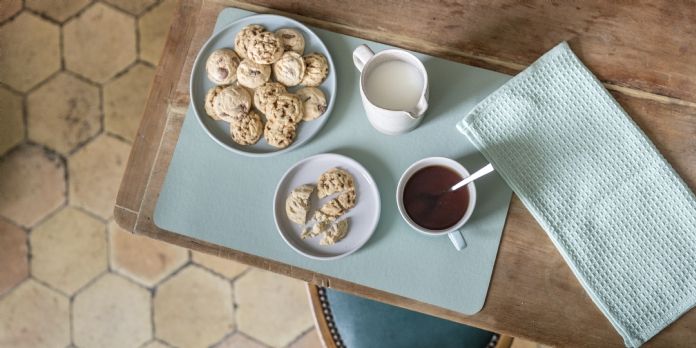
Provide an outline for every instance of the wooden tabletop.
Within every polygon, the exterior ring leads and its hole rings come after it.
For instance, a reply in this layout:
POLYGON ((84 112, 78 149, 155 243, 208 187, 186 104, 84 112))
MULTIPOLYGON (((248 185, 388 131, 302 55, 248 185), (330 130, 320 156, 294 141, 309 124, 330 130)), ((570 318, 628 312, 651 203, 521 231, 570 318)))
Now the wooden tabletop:
MULTIPOLYGON (((573 50, 600 79, 692 189, 696 189, 696 40, 696 4, 664 0, 621 2, 590 0, 582 2, 518 1, 370 1, 270 0, 253 2, 198 0, 181 0, 172 26, 119 192, 115 209, 115 221, 128 230, 190 248, 222 256, 275 272, 463 323, 552 345, 569 346, 622 346, 621 338, 584 291, 544 232, 517 198, 513 196, 486 303, 481 312, 468 316, 326 276, 165 231, 154 225, 152 215, 178 136, 189 100, 188 81, 194 59, 199 49, 211 33, 218 14, 224 7, 233 6, 259 12, 282 14, 315 26, 358 37, 378 41, 476 66, 511 74, 517 73, 562 40, 568 41, 573 50)), ((649 342, 647 346, 696 346, 696 310, 692 310, 649 342)))

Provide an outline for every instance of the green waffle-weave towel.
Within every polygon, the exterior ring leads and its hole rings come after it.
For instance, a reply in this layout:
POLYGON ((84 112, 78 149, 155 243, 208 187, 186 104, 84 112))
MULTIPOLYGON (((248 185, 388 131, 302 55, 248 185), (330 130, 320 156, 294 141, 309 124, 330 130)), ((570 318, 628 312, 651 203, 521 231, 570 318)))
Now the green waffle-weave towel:
POLYGON ((696 198, 651 142, 589 70, 577 58, 566 43, 561 43, 476 106, 457 126, 479 149, 507 182, 547 233, 589 295, 623 338, 626 346, 639 346, 677 319, 696 304, 696 198))

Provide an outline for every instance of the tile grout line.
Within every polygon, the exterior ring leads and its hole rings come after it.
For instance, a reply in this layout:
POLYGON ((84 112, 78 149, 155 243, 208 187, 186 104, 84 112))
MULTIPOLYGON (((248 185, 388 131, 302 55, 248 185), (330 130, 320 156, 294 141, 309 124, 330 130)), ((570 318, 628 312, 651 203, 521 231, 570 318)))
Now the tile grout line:
POLYGON ((118 134, 111 132, 107 130, 104 130, 103 135, 111 137, 121 141, 122 142, 126 143, 129 147, 132 147, 133 143, 133 141, 126 138, 118 134))
POLYGON ((139 18, 149 13, 155 8, 162 4, 165 1, 163 0, 158 0, 153 3, 154 4, 149 5, 139 14, 136 16, 139 18))
POLYGON ((113 221, 114 223, 114 219, 112 215, 104 224, 105 226, 106 247, 107 265, 107 271, 114 274, 119 274, 115 272, 112 266, 112 260, 111 255, 112 257, 111 244, 111 233, 110 226, 113 221))
POLYGON ((167 275, 158 281, 154 283, 153 284, 152 288, 156 290, 158 288, 163 284, 181 272, 186 268, 191 265, 197 266, 191 261, 190 257, 189 259, 177 268, 173 270, 167 275))
POLYGON ((103 129, 99 128, 96 134, 90 136, 84 140, 83 140, 79 142, 67 153, 66 158, 70 158, 72 157, 79 152, 94 140, 103 134, 104 134, 103 129))
POLYGON ((137 15, 135 15, 131 13, 126 10, 122 9, 121 8, 110 3, 102 0, 101 1, 97 0, 94 4, 100 3, 101 4, 116 11, 126 15, 129 17, 133 18, 137 18, 137 15))
POLYGON ((59 69, 54 72, 53 72, 45 78, 30 88, 25 92, 20 92, 27 95, 28 98, 28 96, 44 86, 49 82, 54 79, 64 71, 61 69, 59 69))
POLYGON ((106 226, 107 223, 109 218, 104 218, 100 216, 86 208, 82 206, 78 205, 69 204, 68 207, 77 210, 93 219, 97 220, 97 221, 106 226))
POLYGON ((50 284, 43 280, 36 277, 32 275, 31 280, 36 282, 49 289, 59 294, 69 300, 72 295, 70 295, 63 291, 56 288, 50 284))
POLYGON ((228 339, 237 333, 237 329, 236 328, 228 332, 215 342, 207 346, 209 348, 215 348, 220 345, 228 339))
POLYGON ((136 63, 141 57, 141 44, 140 23, 140 18, 148 12, 144 12, 140 14, 135 16, 134 20, 135 42, 135 49, 136 63))
POLYGON ((153 340, 157 340, 158 339, 155 319, 155 298, 157 290, 156 285, 153 286, 153 287, 149 289, 150 295, 150 317, 151 329, 151 333, 153 340))
POLYGON ((104 104, 105 104, 104 91, 104 85, 100 84, 98 88, 99 100, 99 121, 100 119, 99 126, 100 128, 98 134, 103 134, 105 133, 106 125, 106 120, 104 104))
POLYGON ((66 67, 65 57, 64 38, 64 27, 66 22, 67 24, 67 20, 59 26, 59 48, 61 71, 67 70, 66 67))
POLYGON ((13 21, 18 17, 24 12, 26 8, 23 1, 23 4, 21 8, 13 15, 0 22, 0 26, 4 26, 4 25, 13 21))
POLYGON ((63 21, 61 25, 61 28, 66 24, 76 18, 80 16, 89 8, 94 4, 94 0, 90 0, 88 3, 83 6, 83 7, 73 14, 69 16, 64 20, 63 21))
POLYGON ((74 346, 75 344, 75 340, 74 309, 74 301, 75 297, 73 296, 69 298, 69 315, 70 337, 70 344, 74 346))
POLYGON ((2 87, 17 95, 24 96, 25 92, 18 90, 8 84, 4 83, 5 82, 0 81, 0 87, 2 87))
POLYGON ((47 14, 27 7, 23 7, 23 9, 19 12, 24 12, 35 15, 36 16, 50 23, 51 24, 58 26, 60 28, 62 24, 61 22, 48 16, 47 14))
POLYGON ((307 329, 301 333, 296 337, 289 342, 289 343, 285 345, 286 348, 291 346, 301 340, 305 335, 314 330, 316 330, 316 329, 313 322, 311 326, 311 327, 307 329))

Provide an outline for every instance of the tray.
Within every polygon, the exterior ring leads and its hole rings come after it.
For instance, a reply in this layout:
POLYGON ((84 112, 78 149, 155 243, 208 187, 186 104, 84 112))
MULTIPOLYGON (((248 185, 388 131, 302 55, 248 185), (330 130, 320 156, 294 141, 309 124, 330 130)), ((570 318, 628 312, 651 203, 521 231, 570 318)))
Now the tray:
MULTIPOLYGON (((298 149, 270 158, 251 158, 229 152, 210 139, 197 121, 191 107, 187 112, 178 142, 154 214, 155 223, 160 227, 177 233, 373 288, 466 314, 474 314, 483 308, 512 192, 495 172, 477 182, 478 199, 476 210, 463 230, 468 247, 457 252, 446 237, 435 238, 419 235, 402 220, 396 208, 395 191, 399 176, 412 162, 427 156, 443 156, 458 160, 468 168, 478 168, 488 163, 467 139, 456 130, 455 125, 473 106, 510 78, 506 75, 416 53, 428 70, 431 86, 429 111, 420 127, 406 135, 394 136, 383 135, 371 127, 362 109, 358 87, 358 73, 352 62, 352 49, 361 44, 367 44, 376 52, 389 46, 320 29, 311 28, 322 38, 334 57, 338 83, 336 104, 328 122, 317 136, 298 149), (276 185, 285 171, 300 159, 323 152, 343 154, 360 162, 372 175, 379 188, 382 206, 379 224, 372 238, 357 252, 340 260, 322 261, 307 259, 289 248, 276 231, 273 218, 273 196, 276 185)), ((231 8, 221 11, 216 24, 216 30, 231 22, 255 13, 231 8)))

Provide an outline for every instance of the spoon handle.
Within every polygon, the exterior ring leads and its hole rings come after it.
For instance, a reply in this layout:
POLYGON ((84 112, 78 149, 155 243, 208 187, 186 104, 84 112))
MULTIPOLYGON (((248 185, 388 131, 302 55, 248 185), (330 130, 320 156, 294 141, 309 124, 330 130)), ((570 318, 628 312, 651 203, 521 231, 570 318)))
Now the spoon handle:
POLYGON ((489 164, 483 167, 469 176, 465 178, 461 181, 450 188, 450 191, 455 191, 473 181, 495 170, 490 162, 489 164))

